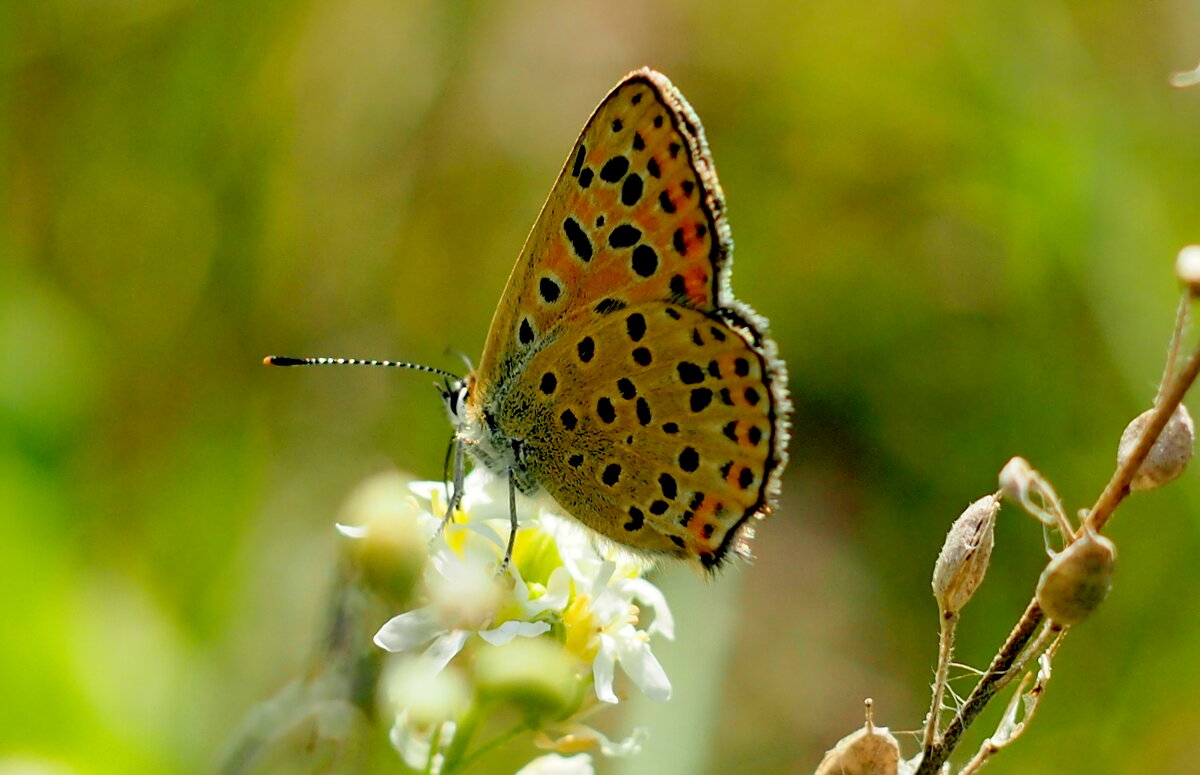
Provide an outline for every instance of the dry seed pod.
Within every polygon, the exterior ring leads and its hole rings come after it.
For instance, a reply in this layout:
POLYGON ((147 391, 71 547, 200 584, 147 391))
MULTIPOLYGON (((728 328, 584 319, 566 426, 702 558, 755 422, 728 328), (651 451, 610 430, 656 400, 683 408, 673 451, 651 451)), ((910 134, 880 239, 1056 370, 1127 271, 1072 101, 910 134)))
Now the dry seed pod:
POLYGON ((973 502, 955 521, 948 534, 936 562, 932 582, 933 592, 943 615, 956 614, 971 598, 985 576, 994 544, 994 525, 1001 501, 993 494, 973 502))
POLYGON ((1083 620, 1103 601, 1111 587, 1115 563, 1115 547, 1110 540, 1085 528, 1084 534, 1061 552, 1052 558, 1040 576, 1036 593, 1038 604, 1051 620, 1062 625, 1073 625, 1083 620))
POLYGON ((813 775, 896 775, 899 767, 900 751, 896 740, 886 727, 878 727, 873 724, 870 700, 867 700, 867 721, 863 728, 855 731, 841 739, 826 755, 813 775))
MULTIPOLYGON (((1195 437, 1194 423, 1186 407, 1181 403, 1164 428, 1131 482, 1130 487, 1133 491, 1153 489, 1168 483, 1179 477, 1186 467, 1193 453, 1195 437)), ((1118 452, 1118 465, 1123 465, 1132 450, 1154 410, 1147 410, 1130 422, 1122 434, 1118 452)))

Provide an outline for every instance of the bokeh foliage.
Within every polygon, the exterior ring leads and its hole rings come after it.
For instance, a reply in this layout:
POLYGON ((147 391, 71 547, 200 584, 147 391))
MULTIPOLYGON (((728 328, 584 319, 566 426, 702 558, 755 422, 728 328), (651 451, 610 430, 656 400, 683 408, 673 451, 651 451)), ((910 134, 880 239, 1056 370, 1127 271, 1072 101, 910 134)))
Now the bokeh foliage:
MULTIPOLYGON (((342 498, 363 476, 390 466, 437 477, 449 428, 425 377, 364 371, 270 372, 257 364, 269 352, 399 357, 457 368, 448 346, 476 355, 511 262, 584 117, 622 73, 646 63, 665 70, 703 117, 731 207, 739 294, 768 316, 792 373, 796 430, 783 509, 759 530, 757 564, 710 585, 670 569, 681 640, 669 653, 678 699, 661 710, 690 720, 670 727, 627 772, 806 772, 859 718, 861 697, 874 696, 880 724, 919 726, 937 639, 928 577, 945 529, 966 503, 995 488, 995 474, 1011 454, 1026 455, 1076 508, 1088 505, 1108 477, 1121 427, 1152 399, 1176 299, 1170 261, 1196 234, 1200 91, 1171 91, 1165 78, 1200 58, 1200 13, 1193 3, 1045 2, 580 2, 22 0, 0 6, 0 584, 0 752, 54 762, 74 773, 201 773, 246 710, 306 669, 334 570, 333 521, 342 498)), ((1033 731, 993 766, 1021 773, 1187 771, 1198 755, 1200 600, 1193 594, 1200 537, 1194 472, 1169 489, 1134 498, 1112 526, 1120 563, 1110 602, 1068 642, 1033 731)), ((1041 536, 1029 518, 1002 511, 990 579, 964 614, 958 657, 981 666, 1029 597, 1040 563, 1041 536)), ((373 759, 380 773, 395 766, 385 750, 373 759)))

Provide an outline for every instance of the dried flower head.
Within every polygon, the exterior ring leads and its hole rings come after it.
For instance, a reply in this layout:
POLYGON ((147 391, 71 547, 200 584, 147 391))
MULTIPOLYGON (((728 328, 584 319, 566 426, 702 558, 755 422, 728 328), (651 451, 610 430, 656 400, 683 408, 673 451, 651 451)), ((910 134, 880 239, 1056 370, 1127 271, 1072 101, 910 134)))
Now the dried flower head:
POLYGON ((1018 456, 1009 460, 1000 473, 999 477, 1000 493, 1006 497, 1018 503, 1031 515, 1048 527, 1060 529, 1068 533, 1073 532, 1066 520, 1065 510, 1056 492, 1047 480, 1023 458, 1018 456))
POLYGON ((900 752, 898 743, 887 727, 878 727, 873 724, 872 704, 869 698, 866 702, 866 721, 864 727, 853 732, 839 740, 833 749, 829 750, 817 769, 814 775, 895 775, 899 770, 900 752))
POLYGON ((974 502, 956 519, 947 536, 936 562, 932 582, 933 592, 943 616, 957 614, 973 595, 985 576, 994 544, 994 522, 1000 507, 1000 499, 995 495, 989 495, 974 502))
POLYGON ((1190 245, 1185 247, 1179 252, 1176 262, 1176 273, 1179 280, 1185 284, 1192 295, 1196 295, 1200 290, 1200 245, 1190 245))
MULTIPOLYGON (((1131 490, 1149 490, 1166 484, 1181 476, 1194 451, 1195 433, 1193 420, 1185 406, 1180 404, 1153 445, 1130 485, 1131 490)), ((1118 451, 1118 465, 1123 465, 1131 453, 1154 410, 1144 412, 1130 422, 1122 434, 1118 451)))
POLYGON ((1062 625, 1073 625, 1083 620, 1103 601, 1111 587, 1115 564, 1115 547, 1110 540, 1096 533, 1085 525, 1083 535, 1051 559, 1039 578, 1036 593, 1038 604, 1051 620, 1062 625))

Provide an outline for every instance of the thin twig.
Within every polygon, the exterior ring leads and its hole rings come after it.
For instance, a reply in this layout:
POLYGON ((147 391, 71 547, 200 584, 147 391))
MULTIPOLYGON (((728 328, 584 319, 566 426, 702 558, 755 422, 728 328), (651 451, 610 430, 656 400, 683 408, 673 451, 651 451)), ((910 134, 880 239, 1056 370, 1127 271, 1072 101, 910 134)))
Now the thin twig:
POLYGON ((938 658, 932 694, 931 707, 927 718, 923 740, 923 747, 928 748, 938 741, 942 703, 947 682, 949 668, 953 652, 954 635, 959 617, 957 613, 946 612, 941 615, 938 658))

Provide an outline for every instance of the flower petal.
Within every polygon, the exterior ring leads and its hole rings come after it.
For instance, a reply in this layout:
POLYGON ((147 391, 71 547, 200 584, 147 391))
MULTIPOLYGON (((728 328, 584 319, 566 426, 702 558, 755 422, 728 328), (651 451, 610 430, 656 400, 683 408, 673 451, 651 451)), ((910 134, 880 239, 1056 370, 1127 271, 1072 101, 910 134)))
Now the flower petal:
POLYGON ((593 664, 594 689, 598 699, 608 703, 617 703, 618 699, 613 691, 614 669, 615 663, 613 657, 615 646, 613 639, 605 634, 600 634, 601 645, 594 659, 593 664))
POLYGON ((659 633, 670 640, 674 640, 674 620, 662 591, 652 583, 642 578, 637 578, 627 582, 635 598, 641 602, 654 613, 653 621, 646 630, 648 635, 659 633))
POLYGON ((470 633, 462 630, 452 630, 437 637, 422 655, 429 660, 434 673, 440 672, 462 649, 470 633))
POLYGON ((595 770, 590 755, 583 753, 568 757, 563 757, 557 754, 549 754, 538 757, 519 770, 515 775, 594 775, 595 770))
POLYGON ((563 566, 554 570, 551 574, 543 594, 531 602, 529 607, 534 612, 539 613, 547 611, 562 611, 568 603, 570 598, 570 575, 563 566))
POLYGON ((428 606, 395 616, 383 625, 374 637, 375 644, 384 649, 393 652, 403 651, 419 647, 434 638, 444 628, 440 625, 438 614, 434 608, 428 606))
POLYGON ((660 664, 651 651, 648 641, 637 637, 621 638, 617 645, 617 658, 623 670, 649 698, 658 701, 665 701, 670 699, 672 688, 669 680, 660 664))
POLYGON ((335 529, 341 536, 354 539, 361 539, 366 537, 368 528, 364 525, 352 525, 340 523, 335 523, 335 529))
MULTIPOLYGON (((389 739, 392 745, 401 755, 407 765, 414 770, 423 770, 430 758, 432 740, 434 728, 419 729, 409 723, 407 712, 402 709, 397 715, 389 733, 389 739)), ((451 720, 441 723, 441 733, 439 739, 439 746, 447 746, 452 740, 456 731, 456 723, 451 720)), ((441 754, 435 753, 432 771, 436 772, 440 770, 441 754)))
POLYGON ((482 630, 478 632, 479 636, 491 645, 500 646, 508 643, 518 636, 525 637, 535 637, 550 630, 550 625, 545 622, 527 622, 515 620, 510 620, 491 630, 482 630))

